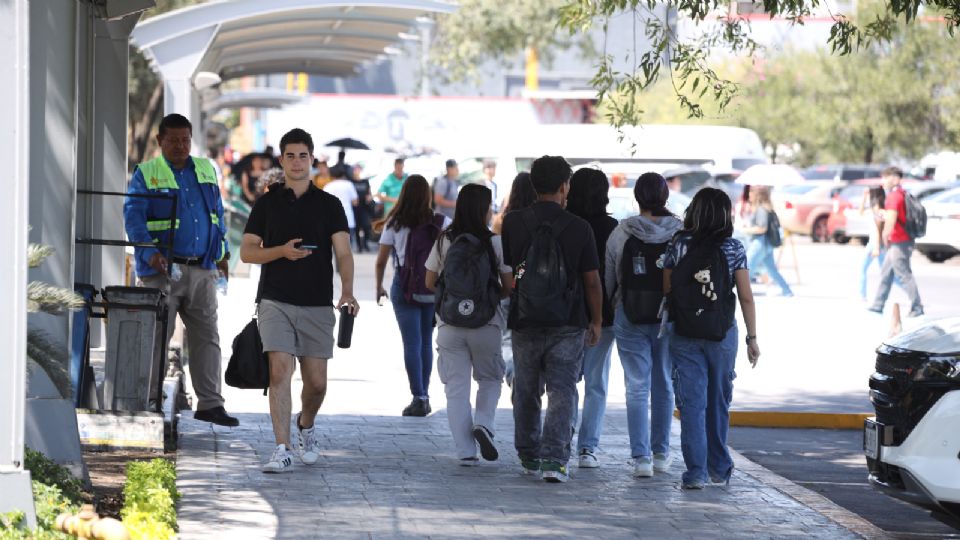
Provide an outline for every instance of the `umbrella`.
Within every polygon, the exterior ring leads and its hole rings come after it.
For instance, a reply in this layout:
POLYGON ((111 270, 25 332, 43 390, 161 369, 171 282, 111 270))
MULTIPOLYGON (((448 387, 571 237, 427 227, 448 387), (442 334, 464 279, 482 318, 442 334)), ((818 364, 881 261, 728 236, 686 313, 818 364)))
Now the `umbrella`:
POLYGON ((739 184, 773 186, 804 183, 806 180, 794 167, 784 164, 759 164, 749 167, 734 181, 739 184))
POLYGON ((338 147, 342 149, 346 149, 371 150, 365 143, 352 138, 341 138, 329 142, 324 146, 333 147, 338 147))

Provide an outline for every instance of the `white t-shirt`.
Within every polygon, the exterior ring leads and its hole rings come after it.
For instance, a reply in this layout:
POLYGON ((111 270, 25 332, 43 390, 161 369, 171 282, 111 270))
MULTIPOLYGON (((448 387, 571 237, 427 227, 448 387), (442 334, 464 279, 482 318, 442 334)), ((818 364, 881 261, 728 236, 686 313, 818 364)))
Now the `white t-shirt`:
MULTIPOLYGON (((402 227, 399 231, 394 229, 388 222, 384 227, 379 243, 381 245, 387 245, 392 246, 397 259, 397 263, 401 266, 404 264, 406 247, 410 231, 409 227, 402 227)), ((452 223, 451 219, 445 216, 443 222, 441 229, 445 229, 452 223)))
POLYGON ((358 200, 358 194, 355 187, 351 181, 344 179, 338 179, 330 182, 323 187, 325 191, 335 196, 340 200, 347 218, 348 227, 352 229, 356 227, 355 220, 353 202, 358 200))
MULTIPOLYGON (((426 269, 439 275, 443 270, 445 258, 451 244, 444 235, 441 241, 435 244, 425 263, 426 269)), ((497 266, 501 274, 508 274, 512 273, 511 267, 505 265, 503 261, 503 251, 501 237, 496 234, 490 238, 491 243, 496 259, 497 266)), ((497 309, 495 314, 489 323, 502 328, 506 327, 502 309, 497 309)), ((439 324, 446 324, 441 319, 439 324)))

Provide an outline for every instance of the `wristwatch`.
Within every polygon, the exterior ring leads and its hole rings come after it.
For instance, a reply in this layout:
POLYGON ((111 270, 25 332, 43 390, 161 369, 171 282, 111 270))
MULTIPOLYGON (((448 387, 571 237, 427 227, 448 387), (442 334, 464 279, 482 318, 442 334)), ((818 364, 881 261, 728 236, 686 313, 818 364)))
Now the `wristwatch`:
POLYGON ((755 335, 748 335, 745 337, 745 341, 747 345, 749 345, 751 341, 755 341, 757 338, 757 336, 755 335))

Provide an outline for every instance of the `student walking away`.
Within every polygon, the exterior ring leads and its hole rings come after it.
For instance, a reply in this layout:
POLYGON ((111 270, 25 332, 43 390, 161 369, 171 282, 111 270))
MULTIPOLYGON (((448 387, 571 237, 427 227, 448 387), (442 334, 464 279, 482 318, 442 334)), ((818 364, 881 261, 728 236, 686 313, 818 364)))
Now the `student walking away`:
MULTIPOLYGON (((183 320, 189 353, 189 371, 198 402, 194 419, 226 426, 238 426, 238 420, 226 413, 221 392, 221 354, 217 321, 216 275, 220 272, 229 276, 229 254, 222 201, 214 167, 206 158, 190 156, 192 126, 188 119, 178 114, 169 114, 161 120, 157 139, 162 155, 137 166, 127 192, 138 195, 176 194, 176 221, 171 223, 172 200, 165 198, 127 197, 124 203, 124 223, 127 236, 131 242, 168 244, 173 236, 172 260, 158 249, 150 247, 135 247, 136 272, 143 286, 161 289, 166 293, 169 315, 164 350, 173 332, 177 315, 183 320)), ((151 400, 160 399, 155 388, 151 388, 151 400)))
POLYGON ((561 156, 543 156, 533 162, 531 178, 539 200, 528 209, 511 212, 504 218, 503 237, 505 264, 514 269, 516 281, 508 321, 512 334, 515 369, 513 396, 515 428, 515 444, 524 473, 540 473, 547 482, 563 482, 568 479, 567 466, 571 451, 571 422, 577 403, 576 385, 581 371, 584 345, 596 345, 601 334, 602 288, 598 272, 599 264, 592 230, 585 221, 564 210, 571 172, 570 165, 561 156), (548 404, 545 419, 541 425, 541 379, 545 382, 548 404))
POLYGON ((354 165, 353 184, 358 196, 358 204, 354 209, 356 225, 355 234, 355 243, 359 253, 370 252, 369 243, 373 237, 372 228, 372 222, 374 211, 374 203, 371 188, 368 177, 363 177, 363 164, 354 165))
MULTIPOLYGON (((598 446, 606 404, 611 353, 614 339, 613 322, 613 308, 607 297, 608 289, 603 288, 601 334, 597 344, 584 350, 582 371, 584 382, 584 403, 577 444, 580 468, 594 468, 600 465, 595 453, 598 446)), ((601 170, 587 167, 579 170, 572 175, 566 210, 585 220, 590 226, 598 252, 599 274, 604 276, 604 253, 609 236, 618 225, 618 221, 607 214, 609 180, 601 170)), ((576 407, 574 413, 574 425, 576 425, 576 407)))
POLYGON ((437 294, 436 310, 438 317, 438 371, 446 393, 448 420, 460 463, 466 467, 478 464, 477 446, 484 460, 493 461, 499 457, 494 441, 494 418, 501 391, 504 369, 500 346, 501 332, 506 325, 498 300, 509 295, 512 285, 512 270, 503 264, 501 239, 487 228, 491 215, 491 192, 483 186, 471 184, 464 187, 457 201, 453 222, 438 238, 426 262, 426 285, 437 294), (471 374, 478 384, 475 415, 470 404, 471 374))
POLYGON ((314 146, 312 137, 303 129, 292 129, 280 139, 281 162, 286 182, 277 184, 258 201, 252 210, 242 237, 241 258, 244 262, 262 265, 257 297, 259 330, 270 365, 269 403, 276 448, 261 470, 267 473, 279 473, 292 470, 294 452, 307 466, 316 463, 321 452, 315 425, 316 417, 326 395, 328 360, 333 356, 335 309, 345 306, 355 315, 359 306, 353 295, 353 263, 346 215, 340 202, 332 195, 315 187, 310 177, 314 146), (300 412, 294 418, 295 426, 291 440, 291 381, 298 359, 303 383, 300 412), (333 303, 333 255, 336 259, 341 281, 341 296, 337 303, 333 303))
POLYGON ((880 236, 881 248, 886 248, 886 254, 882 265, 880 282, 874 302, 869 310, 880 314, 889 295, 894 279, 897 278, 910 299, 911 309, 907 316, 912 317, 922 316, 924 312, 917 285, 913 276, 910 262, 916 238, 924 236, 926 228, 926 212, 917 199, 903 190, 901 183, 903 174, 901 168, 889 167, 882 172, 882 178, 887 194, 884 209, 884 224, 880 236))
POLYGON ((397 202, 403 186, 409 175, 404 172, 404 158, 399 157, 394 160, 394 169, 382 182, 378 192, 378 195, 384 205, 384 216, 389 215, 397 202))
POLYGON ((436 211, 452 219, 454 215, 459 187, 459 171, 457 162, 452 159, 448 159, 445 164, 447 173, 434 179, 433 194, 436 211))
MULTIPOLYGON (((528 172, 519 172, 513 180, 507 201, 501 211, 494 216, 492 230, 496 234, 501 234, 503 218, 507 213, 517 210, 521 210, 530 207, 536 200, 537 196, 528 172)), ((511 330, 504 326, 501 343, 501 350, 505 365, 505 382, 512 387, 514 370, 511 330)), ((501 300, 500 309, 505 318, 509 312, 510 306, 510 297, 501 300)))
POLYGON ((450 219, 431 210, 431 187, 422 175, 411 175, 403 184, 397 203, 386 217, 375 225, 375 230, 382 231, 375 271, 377 299, 387 297, 391 300, 402 338, 404 359, 412 400, 402 411, 403 416, 427 416, 431 411, 428 392, 433 360, 433 335, 435 300, 434 292, 426 287, 426 261, 441 231, 449 225, 450 219), (393 261, 394 275, 389 296, 383 287, 384 273, 388 259, 393 261))
POLYGON ((755 279, 761 270, 765 270, 774 283, 779 286, 783 297, 793 297, 793 292, 778 270, 774 256, 774 249, 782 244, 780 232, 780 223, 770 198, 770 188, 766 186, 753 186, 749 194, 749 199, 753 211, 743 232, 748 236, 748 264, 751 277, 755 279))
POLYGON ((351 239, 356 235, 356 222, 355 211, 359 205, 359 195, 353 182, 344 175, 345 169, 341 168, 336 171, 337 176, 322 189, 337 198, 340 202, 345 213, 351 239))
POLYGON ((859 295, 864 302, 868 301, 867 292, 867 277, 869 269, 874 260, 878 261, 878 266, 882 269, 885 253, 885 249, 880 241, 880 236, 884 221, 884 210, 886 195, 883 186, 875 186, 864 192, 859 210, 861 215, 867 212, 871 222, 867 244, 864 250, 864 256, 861 268, 859 287, 859 295))
POLYGON ((640 176, 634 187, 634 195, 640 209, 640 215, 626 218, 611 235, 606 245, 604 280, 615 308, 614 331, 625 380, 628 430, 634 477, 650 477, 656 472, 666 472, 670 464, 670 438, 674 401, 672 377, 673 365, 669 352, 669 334, 660 335, 660 312, 663 296, 663 269, 667 244, 682 227, 682 222, 666 209, 670 191, 664 177, 651 171, 640 176))
POLYGON ((668 245, 664 262, 664 289, 674 333, 670 338, 669 351, 674 364, 674 387, 681 425, 681 447, 686 469, 682 476, 682 488, 687 489, 702 489, 707 482, 724 484, 729 482, 734 467, 726 445, 739 333, 735 321, 736 302, 738 297, 747 334, 745 338, 750 364, 755 367, 760 354, 757 341, 755 309, 745 251, 741 243, 731 237, 733 230, 731 201, 723 191, 713 188, 704 188, 695 195, 684 217, 683 228, 668 245))

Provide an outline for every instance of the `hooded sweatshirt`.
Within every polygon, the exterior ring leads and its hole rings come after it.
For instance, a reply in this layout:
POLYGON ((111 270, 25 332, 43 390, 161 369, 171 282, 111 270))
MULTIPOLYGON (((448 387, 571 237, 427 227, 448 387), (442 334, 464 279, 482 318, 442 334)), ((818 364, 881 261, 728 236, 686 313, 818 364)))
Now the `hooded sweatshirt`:
POLYGON ((620 271, 624 245, 630 236, 635 237, 644 242, 653 244, 668 242, 682 227, 682 221, 674 215, 661 217, 634 216, 623 220, 611 234, 606 244, 605 265, 603 280, 612 305, 616 308, 620 307, 621 298, 619 293, 621 278, 620 271))

